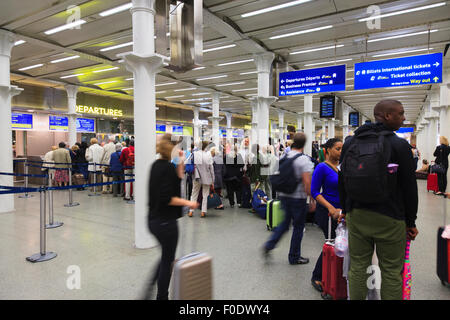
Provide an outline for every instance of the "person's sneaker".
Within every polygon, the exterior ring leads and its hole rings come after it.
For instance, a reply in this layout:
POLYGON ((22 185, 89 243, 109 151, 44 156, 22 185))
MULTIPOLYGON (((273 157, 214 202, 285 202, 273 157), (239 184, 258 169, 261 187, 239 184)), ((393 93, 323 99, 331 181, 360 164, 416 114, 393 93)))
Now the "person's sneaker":
POLYGON ((188 215, 189 217, 193 217, 193 211, 189 211, 188 215))
POLYGON ((262 251, 263 257, 266 262, 268 262, 270 258, 270 250, 269 250, 264 246, 262 249, 262 251))
POLYGON ((304 264, 305 264, 309 263, 309 259, 307 258, 300 257, 298 260, 293 263, 290 262, 291 265, 304 264))
POLYGON ((230 205, 231 208, 234 208, 234 205, 230 205))
POLYGON ((201 212, 201 218, 205 218, 206 217, 206 213, 205 212, 201 212))

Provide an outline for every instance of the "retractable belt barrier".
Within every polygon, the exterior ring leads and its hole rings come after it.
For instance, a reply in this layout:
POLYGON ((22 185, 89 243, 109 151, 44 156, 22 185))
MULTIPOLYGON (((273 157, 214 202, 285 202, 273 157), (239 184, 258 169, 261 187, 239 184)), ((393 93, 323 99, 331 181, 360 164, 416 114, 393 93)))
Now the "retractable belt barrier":
MULTIPOLYGON (((73 185, 62 187, 55 187, 51 186, 51 182, 49 182, 49 186, 42 186, 38 188, 34 188, 7 186, 0 185, 0 195, 5 194, 10 194, 34 192, 40 192, 40 252, 32 255, 26 258, 27 261, 35 263, 36 262, 42 262, 50 260, 58 255, 54 252, 46 252, 46 229, 50 229, 59 227, 63 225, 63 223, 53 221, 53 204, 52 191, 57 190, 71 190, 75 188, 92 187, 125 183, 134 182, 136 179, 130 179, 126 180, 101 183, 73 185), (49 224, 46 224, 46 193, 49 192, 49 213, 50 219, 49 224)), ((0 174, 13 175, 17 175, 19 174, 1 173, 0 174)), ((42 176, 47 177, 47 175, 39 175, 42 176)))

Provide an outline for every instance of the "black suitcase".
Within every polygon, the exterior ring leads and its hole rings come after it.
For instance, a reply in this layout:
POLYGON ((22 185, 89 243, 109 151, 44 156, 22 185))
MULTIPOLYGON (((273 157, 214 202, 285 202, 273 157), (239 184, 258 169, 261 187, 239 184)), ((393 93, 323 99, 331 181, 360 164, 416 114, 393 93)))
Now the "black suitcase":
POLYGON ((440 227, 438 230, 437 243, 437 274, 443 285, 450 285, 450 240, 442 238, 442 234, 444 230, 446 223, 446 213, 447 215, 446 208, 448 199, 444 198, 444 217, 445 215, 444 223, 444 227, 440 227))

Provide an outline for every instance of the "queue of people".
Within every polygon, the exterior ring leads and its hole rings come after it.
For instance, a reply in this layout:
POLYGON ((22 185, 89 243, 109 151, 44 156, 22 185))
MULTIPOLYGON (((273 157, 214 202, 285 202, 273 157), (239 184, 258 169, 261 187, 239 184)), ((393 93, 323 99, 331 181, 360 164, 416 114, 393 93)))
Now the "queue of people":
MULTIPOLYGON (((278 146, 250 146, 248 139, 244 140, 240 148, 236 145, 215 146, 211 151, 208 143, 204 142, 197 148, 193 146, 188 150, 177 149, 170 135, 165 135, 158 145, 160 151, 163 145, 180 153, 176 168, 167 164, 169 149, 161 153, 161 162, 155 162, 152 168, 150 186, 155 186, 162 178, 160 173, 153 174, 158 166, 165 166, 173 179, 166 179, 167 188, 153 188, 150 195, 149 227, 151 232, 156 235, 163 248, 161 260, 151 284, 158 282, 158 299, 166 299, 176 244, 177 233, 176 220, 182 215, 179 206, 189 206, 189 218, 197 207, 201 207, 201 217, 207 217, 207 204, 205 198, 225 187, 230 207, 244 207, 246 185, 250 185, 253 193, 256 188, 264 188, 269 197, 275 196, 280 200, 284 215, 284 221, 276 227, 263 246, 263 257, 267 260, 293 222, 293 229, 287 258, 290 265, 305 265, 310 259, 301 255, 301 246, 308 207, 307 198, 311 197, 317 204, 315 211, 315 222, 323 232, 325 239, 336 237, 336 230, 341 223, 348 229, 348 257, 350 262, 346 274, 349 289, 348 294, 351 299, 364 300, 368 295, 367 269, 371 264, 375 249, 381 271, 381 299, 402 299, 402 270, 404 261, 406 242, 414 240, 419 234, 416 224, 418 204, 418 192, 415 174, 418 152, 411 152, 411 147, 407 141, 395 135, 405 119, 403 106, 398 100, 382 100, 374 108, 375 123, 365 123, 343 142, 335 138, 330 139, 315 152, 315 158, 303 153, 308 137, 303 133, 292 134, 286 148, 278 146), (192 181, 192 193, 180 200, 180 183, 187 175, 192 181), (279 188, 280 179, 284 180, 294 187, 279 188), (275 174, 273 160, 281 165, 275 174), (162 227, 172 229, 165 235, 162 227), (171 223, 164 223, 165 219, 171 219, 171 223), (204 198, 199 201, 200 192, 204 198)), ((323 253, 319 252, 311 278, 311 285, 323 294, 323 253)), ((443 139, 435 151, 436 161, 448 170, 449 143, 443 139)), ((446 181, 442 178, 442 189, 444 193, 446 181)))
MULTIPOLYGON (((77 180, 74 184, 101 183, 125 180, 131 179, 134 172, 134 140, 127 140, 122 143, 116 142, 114 138, 109 138, 108 143, 101 146, 96 138, 92 138, 89 145, 85 142, 78 142, 69 149, 64 142, 59 143, 58 147, 53 146, 51 150, 45 154, 43 160, 42 171, 46 173, 55 185, 60 186, 65 186, 69 184, 69 171, 73 175, 81 175, 81 180, 77 180)), ((121 196, 125 200, 132 200, 133 196, 131 182, 123 184, 103 185, 103 194, 111 194, 115 197, 121 196)))

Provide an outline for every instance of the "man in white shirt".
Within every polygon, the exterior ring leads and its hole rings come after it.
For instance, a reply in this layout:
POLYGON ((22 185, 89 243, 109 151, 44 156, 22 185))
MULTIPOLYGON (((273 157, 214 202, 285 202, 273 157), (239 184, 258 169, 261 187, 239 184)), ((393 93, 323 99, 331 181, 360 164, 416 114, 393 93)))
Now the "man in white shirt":
MULTIPOLYGON (((115 146, 115 142, 114 144, 115 139, 111 136, 109 139, 107 144, 103 146, 103 151, 104 149, 103 156, 101 162, 101 164, 106 166, 102 166, 103 178, 103 182, 111 182, 113 181, 113 177, 109 174, 110 170, 109 169, 111 155, 116 151, 115 146)), ((105 194, 108 193, 112 193, 112 185, 103 185, 103 192, 101 192, 105 194)))

